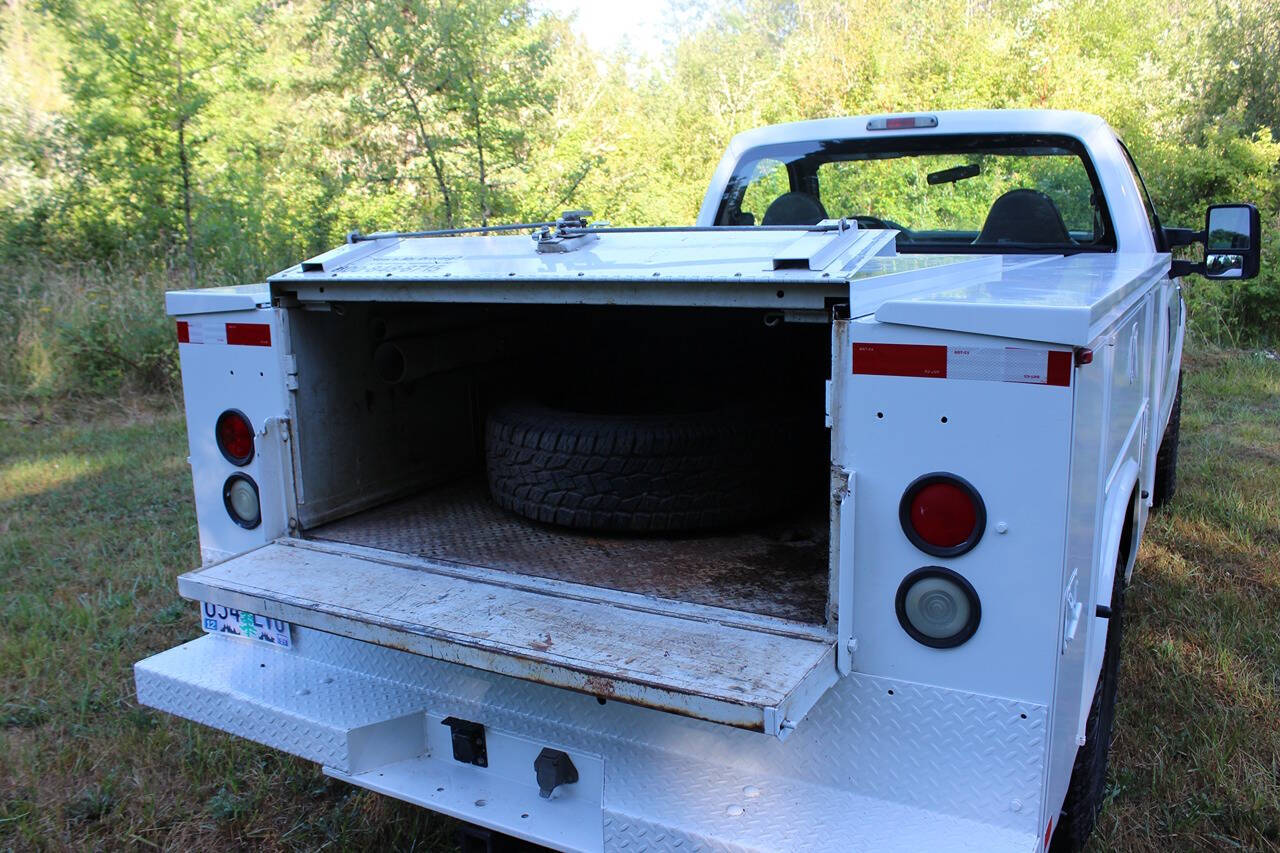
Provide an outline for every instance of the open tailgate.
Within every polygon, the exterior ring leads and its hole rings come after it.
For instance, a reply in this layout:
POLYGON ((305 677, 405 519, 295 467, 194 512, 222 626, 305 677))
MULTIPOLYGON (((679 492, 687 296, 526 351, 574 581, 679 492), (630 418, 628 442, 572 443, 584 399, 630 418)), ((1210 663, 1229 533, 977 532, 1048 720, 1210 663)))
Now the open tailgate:
POLYGON ((719 620, 714 608, 695 608, 640 596, 626 596, 626 603, 600 599, 598 590, 479 571, 366 548, 283 539, 229 560, 181 575, 178 586, 183 596, 484 670, 785 738, 836 679, 834 639, 821 632, 756 626, 725 611, 719 620))

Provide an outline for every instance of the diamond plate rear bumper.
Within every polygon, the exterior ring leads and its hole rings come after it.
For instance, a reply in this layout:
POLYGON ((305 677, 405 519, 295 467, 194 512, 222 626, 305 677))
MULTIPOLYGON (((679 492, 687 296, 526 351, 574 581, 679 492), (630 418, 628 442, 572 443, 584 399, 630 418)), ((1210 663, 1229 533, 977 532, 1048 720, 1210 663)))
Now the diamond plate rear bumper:
POLYGON ((292 651, 214 634, 144 660, 134 667, 140 702, 321 763, 335 777, 520 837, 565 850, 975 850, 1039 850, 1046 709, 1041 706, 853 675, 829 690, 800 729, 785 743, 765 736, 589 696, 479 671, 308 629, 297 629, 292 651), (454 762, 441 718, 454 715, 486 725, 491 766, 479 767, 454 762), (567 751, 582 775, 578 784, 559 788, 551 800, 539 799, 531 760, 544 745, 567 751))

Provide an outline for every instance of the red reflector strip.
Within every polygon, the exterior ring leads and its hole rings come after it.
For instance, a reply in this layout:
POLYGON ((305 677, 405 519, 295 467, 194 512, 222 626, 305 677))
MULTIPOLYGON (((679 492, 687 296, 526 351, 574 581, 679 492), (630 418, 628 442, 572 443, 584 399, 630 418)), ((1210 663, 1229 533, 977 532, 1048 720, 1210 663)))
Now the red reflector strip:
POLYGON ((270 326, 266 324, 226 323, 226 342, 232 345, 271 346, 270 326))
POLYGON ((1006 347, 948 347, 935 345, 880 344, 854 342, 852 356, 852 370, 853 374, 996 381, 1069 387, 1073 363, 1072 352, 1006 347))
POLYGON ((1048 351, 1047 363, 1046 384, 1057 386, 1069 386, 1074 359, 1073 353, 1066 351, 1048 351))
POLYGON ((942 346, 897 344, 872 344, 854 342, 853 347, 853 374, 860 374, 943 378, 947 377, 947 348, 942 346))
POLYGON ((177 334, 180 343, 198 344, 222 344, 269 347, 271 343, 271 330, 269 324, 255 323, 227 323, 198 317, 193 319, 177 321, 177 334))

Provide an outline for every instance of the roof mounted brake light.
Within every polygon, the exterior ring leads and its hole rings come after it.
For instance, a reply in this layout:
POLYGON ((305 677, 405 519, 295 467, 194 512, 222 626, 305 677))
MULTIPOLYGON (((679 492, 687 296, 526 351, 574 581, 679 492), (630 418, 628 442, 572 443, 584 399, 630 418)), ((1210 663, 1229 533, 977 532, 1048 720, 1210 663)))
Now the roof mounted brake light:
POLYGON ((938 120, 936 116, 928 115, 920 116, 900 116, 876 118, 868 121, 867 126, 868 131, 896 130, 934 128, 938 126, 938 120))

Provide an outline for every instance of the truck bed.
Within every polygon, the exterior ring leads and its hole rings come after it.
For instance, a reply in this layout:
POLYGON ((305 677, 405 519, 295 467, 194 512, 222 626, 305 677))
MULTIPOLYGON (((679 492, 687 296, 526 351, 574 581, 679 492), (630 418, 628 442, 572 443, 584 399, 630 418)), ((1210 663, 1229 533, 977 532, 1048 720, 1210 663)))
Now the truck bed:
POLYGON ((475 475, 317 527, 306 534, 312 539, 357 545, 441 561, 487 568, 757 614, 811 624, 823 624, 828 580, 828 529, 825 506, 798 509, 789 517, 747 530, 681 538, 607 535, 566 530, 529 521, 499 508, 489 499, 482 475, 475 475))

